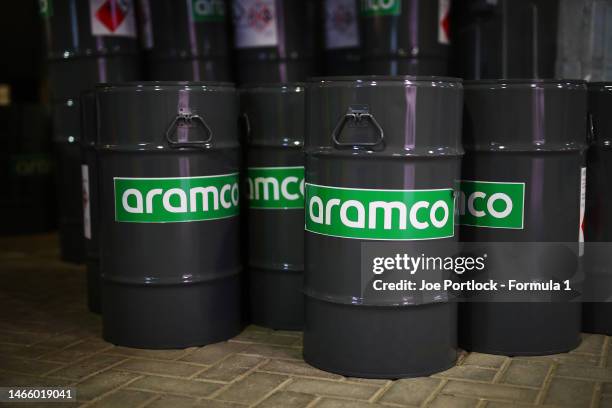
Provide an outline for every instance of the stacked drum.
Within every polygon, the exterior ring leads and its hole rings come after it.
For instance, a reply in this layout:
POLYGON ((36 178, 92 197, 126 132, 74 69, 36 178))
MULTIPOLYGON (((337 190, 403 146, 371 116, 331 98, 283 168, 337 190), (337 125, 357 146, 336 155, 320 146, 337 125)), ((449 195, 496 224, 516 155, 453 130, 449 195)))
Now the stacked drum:
POLYGON ((315 32, 317 0, 233 0, 234 36, 235 59, 237 70, 237 80, 241 83, 259 83, 303 81, 314 73, 316 68, 315 59, 316 41, 315 32))
POLYGON ((101 291, 99 245, 99 202, 97 160, 95 148, 97 141, 97 133, 96 112, 95 93, 92 89, 81 93, 80 107, 81 115, 81 163, 83 210, 83 216, 87 273, 88 306, 91 311, 101 312, 101 291))
POLYGON ((370 0, 361 2, 361 32, 364 72, 373 75, 444 75, 448 73, 450 14, 450 0, 370 0))
POLYGON ((171 2, 166 0, 139 0, 141 21, 142 44, 147 54, 148 77, 152 80, 201 80, 226 81, 231 79, 230 46, 228 35, 229 10, 224 0, 209 1, 205 0, 171 2))
POLYGON ((131 0, 126 1, 112 0, 105 1, 97 0, 80 1, 74 0, 42 2, 41 14, 44 20, 47 45, 48 71, 53 113, 53 135, 57 157, 60 240, 62 259, 73 262, 87 261, 89 306, 92 311, 100 312, 98 276, 98 257, 94 242, 92 243, 91 207, 89 182, 94 180, 81 165, 81 121, 79 97, 82 91, 93 88, 98 82, 135 80, 140 77, 140 69, 136 28, 135 10, 131 0))
MULTIPOLYGON (((85 241, 82 237, 88 235, 89 225, 84 225, 81 163, 79 97, 81 92, 92 88, 99 82, 135 80, 139 77, 139 52, 136 31, 135 11, 131 0, 124 1, 114 0, 58 0, 51 2, 41 2, 41 15, 44 21, 47 47, 48 72, 53 114, 53 136, 57 157, 57 172, 60 221, 60 239, 62 259, 73 262, 83 262, 85 257, 85 241)), ((95 264, 96 260, 90 260, 89 265, 95 264)), ((92 310, 100 310, 95 305, 92 310)))
MULTIPOLYGON (((555 74, 555 59, 556 53, 558 0, 455 0, 453 4, 453 23, 452 28, 453 50, 452 73, 466 79, 533 78, 552 78, 555 74)), ((581 20, 573 15, 572 19, 581 20)))
POLYGON ((301 329, 303 324, 303 297, 301 293, 304 267, 303 244, 304 212, 304 160, 302 151, 305 125, 304 114, 304 85, 303 84, 254 85, 243 89, 241 96, 242 111, 246 121, 246 155, 247 159, 246 186, 249 206, 248 215, 248 244, 247 248, 250 295, 250 312, 253 323, 276 329, 301 329))

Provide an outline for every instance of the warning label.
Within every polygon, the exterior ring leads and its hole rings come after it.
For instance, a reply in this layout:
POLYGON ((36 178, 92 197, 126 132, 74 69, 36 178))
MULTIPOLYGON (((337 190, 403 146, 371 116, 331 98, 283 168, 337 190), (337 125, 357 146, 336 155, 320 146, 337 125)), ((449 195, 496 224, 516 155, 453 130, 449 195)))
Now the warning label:
POLYGON ((359 46, 359 34, 358 30, 356 1, 352 0, 327 0, 325 4, 325 9, 326 49, 350 48, 359 46))
POLYGON ((586 166, 581 168, 580 189, 580 213, 579 236, 579 256, 583 256, 584 252, 584 241, 585 243, 584 230, 585 206, 586 202, 586 182, 587 170, 586 166))
POLYGON ((89 177, 89 172, 88 165, 81 165, 82 183, 82 195, 83 205, 84 237, 91 240, 91 215, 90 200, 89 177))
POLYGON ((90 5, 91 28, 93 36, 117 36, 136 37, 136 27, 133 4, 132 0, 89 0, 90 5))
POLYGON ((236 48, 248 48, 277 46, 278 42, 275 0, 234 0, 234 11, 235 45, 236 48))
POLYGON ((450 12, 451 0, 438 0, 439 4, 438 17, 438 42, 441 44, 450 44, 450 12))

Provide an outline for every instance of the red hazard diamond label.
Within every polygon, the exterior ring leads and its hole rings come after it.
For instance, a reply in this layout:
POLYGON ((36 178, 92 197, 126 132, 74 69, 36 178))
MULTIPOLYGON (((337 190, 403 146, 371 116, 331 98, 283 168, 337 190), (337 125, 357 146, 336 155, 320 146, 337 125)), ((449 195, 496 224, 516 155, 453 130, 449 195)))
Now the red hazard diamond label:
POLYGON ((134 14, 134 10, 132 0, 89 0, 91 17, 92 31, 92 35, 113 36, 121 36, 136 37, 136 32, 134 14))
POLYGON ((439 43, 444 44, 450 44, 450 12, 451 0, 438 0, 439 4, 439 10, 438 17, 439 15, 438 24, 438 39, 439 43))
POLYGON ((103 4, 96 12, 96 16, 101 23, 111 32, 115 32, 116 30, 125 19, 127 13, 127 9, 124 4, 123 6, 116 0, 106 0, 103 4))

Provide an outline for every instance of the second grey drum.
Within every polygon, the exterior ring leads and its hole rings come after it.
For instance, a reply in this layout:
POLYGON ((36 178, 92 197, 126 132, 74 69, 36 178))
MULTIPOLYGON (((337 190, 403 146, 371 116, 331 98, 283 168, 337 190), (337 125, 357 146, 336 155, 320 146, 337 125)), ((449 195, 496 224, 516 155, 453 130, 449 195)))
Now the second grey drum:
POLYGON ((304 159, 302 150, 304 137, 304 87, 301 83, 281 85, 256 85, 243 89, 241 96, 242 109, 247 125, 247 190, 249 201, 248 264, 251 302, 250 310, 253 323, 277 329, 301 329, 303 324, 303 301, 302 286, 303 274, 304 184, 304 159))

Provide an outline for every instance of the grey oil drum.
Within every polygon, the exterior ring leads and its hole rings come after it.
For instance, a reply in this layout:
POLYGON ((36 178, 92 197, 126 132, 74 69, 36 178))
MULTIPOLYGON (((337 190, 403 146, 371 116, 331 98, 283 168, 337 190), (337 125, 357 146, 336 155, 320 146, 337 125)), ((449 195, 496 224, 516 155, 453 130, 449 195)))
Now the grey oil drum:
POLYGON ((227 81, 232 79, 232 67, 230 61, 230 44, 229 33, 230 9, 225 0, 206 0, 171 2, 163 0, 139 0, 141 39, 147 55, 148 79, 155 80, 227 81))
POLYGON ((233 18, 235 59, 237 79, 238 83, 266 83, 303 81, 315 73, 316 35, 316 12, 317 0, 294 1, 290 0, 233 0, 233 18))
POLYGON ((452 13, 453 17, 452 33, 453 43, 452 68, 451 73, 466 79, 530 78, 555 78, 555 63, 557 43, 558 9, 558 0, 454 0, 452 13))
POLYGON ((248 263, 250 294, 250 315, 253 323, 275 329, 297 330, 303 327, 303 298, 302 287, 304 264, 303 246, 304 216, 304 166, 303 147, 305 123, 304 116, 304 87, 301 83, 281 85, 254 85, 241 90, 241 109, 247 121, 247 160, 246 185, 249 205, 248 216, 248 263))
POLYGON ((85 242, 83 236, 83 205, 81 173, 80 120, 79 99, 69 99, 64 103, 56 103, 52 105, 53 125, 53 137, 56 159, 57 177, 56 181, 59 212, 59 227, 61 259, 68 262, 79 263, 83 262, 85 258, 85 242))
POLYGON ((96 107, 95 100, 95 92, 91 90, 82 93, 80 99, 81 123, 81 171, 83 212, 83 235, 85 239, 85 260, 87 271, 87 301, 89 310, 96 313, 101 313, 101 287, 99 257, 99 222, 97 158, 95 148, 97 137, 96 107))
MULTIPOLYGON (((466 153, 462 169, 462 197, 467 197, 468 210, 460 213, 461 241, 482 244, 486 253, 496 245, 504 245, 503 254, 508 255, 487 269, 492 280, 508 281, 509 277, 500 275, 506 265, 517 265, 529 255, 514 250, 523 243, 529 243, 536 257, 528 266, 537 265, 535 272, 543 275, 522 276, 521 281, 568 279, 579 273, 580 257, 578 251, 566 253, 561 244, 579 246, 581 218, 581 197, 584 193, 582 180, 585 174, 586 124, 586 86, 580 81, 526 80, 469 81, 465 83, 464 145, 466 153), (474 198, 473 211, 468 208, 473 195, 471 191, 479 192, 486 201, 486 206, 474 198), (557 267, 551 253, 564 255, 564 265, 557 267), (506 196, 511 204, 497 205, 492 198, 506 196), (510 192, 514 185, 519 191, 510 192)), ((566 352, 576 347, 580 340, 581 306, 576 297, 566 297, 564 293, 551 293, 545 298, 531 297, 524 301, 501 301, 497 292, 488 302, 467 302, 461 305, 459 317, 459 346, 470 351, 507 355, 542 355, 566 352)), ((514 268, 509 279, 521 276, 522 268, 514 268)))
POLYGON ((604 295, 609 294, 610 282, 612 278, 612 265, 606 244, 612 240, 612 193, 609 186, 610 174, 612 174, 612 118, 610 118, 610 110, 612 106, 612 83, 591 83, 588 87, 588 107, 592 123, 592 128, 594 139, 591 143, 587 155, 587 169, 586 210, 584 225, 586 245, 585 252, 585 262, 587 278, 587 282, 607 291, 601 295, 590 296, 591 300, 597 300, 597 302, 583 302, 583 331, 591 333, 612 334, 612 305, 610 297, 604 295), (602 248, 604 253, 599 253, 602 248))
POLYGON ((225 340, 237 334, 241 328, 240 303, 240 281, 239 168, 241 155, 238 139, 238 98, 234 86, 222 83, 172 82, 150 82, 137 84, 99 85, 96 90, 98 112, 98 160, 100 203, 100 265, 103 284, 102 293, 103 338, 115 344, 145 348, 185 348, 225 340))
POLYGON ((324 69, 325 75, 358 75, 362 73, 359 22, 359 0, 322 0, 322 14, 324 21, 324 69))
POLYGON ((448 71, 449 47, 449 27, 450 0, 369 0, 361 2, 361 32, 364 67, 364 72, 377 75, 446 75, 448 71))
POLYGON ((0 133, 1 137, 0 160, 0 177, 3 187, 3 192, 0 196, 0 211, 2 215, 0 222, 0 235, 47 232, 55 228, 55 192, 53 184, 53 164, 51 146, 49 111, 44 106, 35 104, 15 104, 0 108, 0 133))
POLYGON ((58 194, 60 217, 60 242, 62 259, 73 262, 81 262, 84 258, 82 213, 80 139, 80 119, 78 98, 82 91, 93 88, 98 82, 138 80, 140 76, 139 53, 134 5, 132 1, 75 0, 40 1, 40 12, 44 28, 50 94, 53 105, 53 131, 57 154, 58 176, 58 194))
POLYGON ((459 231, 453 223, 455 184, 460 174, 461 147, 462 89, 460 80, 430 77, 346 77, 313 79, 307 86, 306 106, 308 129, 305 142, 306 163, 305 216, 305 270, 304 285, 305 301, 304 358, 310 365, 347 376, 374 378, 394 378, 422 376, 447 369, 454 364, 456 357, 457 305, 444 297, 435 299, 419 294, 413 296, 391 293, 382 298, 368 290, 372 271, 368 270, 372 248, 385 253, 399 248, 410 253, 426 252, 436 244, 448 247, 442 255, 451 255, 457 245, 459 231), (387 225, 385 212, 370 207, 393 202, 398 212, 390 216, 391 222, 387 225), (418 212, 421 205, 430 209, 418 214, 419 221, 404 219, 405 214, 418 212))

